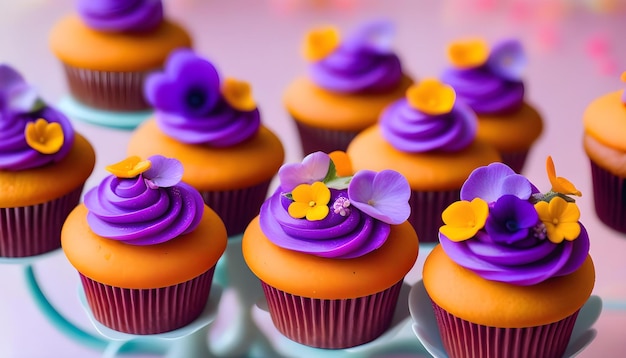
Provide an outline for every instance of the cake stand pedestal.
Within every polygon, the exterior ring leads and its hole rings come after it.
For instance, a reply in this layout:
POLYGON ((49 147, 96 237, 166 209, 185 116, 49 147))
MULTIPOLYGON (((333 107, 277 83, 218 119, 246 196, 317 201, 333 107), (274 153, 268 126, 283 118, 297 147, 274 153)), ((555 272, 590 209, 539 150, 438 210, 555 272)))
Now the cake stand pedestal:
POLYGON ((153 110, 137 111, 129 112, 100 110, 85 105, 79 102, 70 95, 65 95, 56 106, 72 120, 78 120, 102 126, 128 130, 132 130, 153 114, 153 110))

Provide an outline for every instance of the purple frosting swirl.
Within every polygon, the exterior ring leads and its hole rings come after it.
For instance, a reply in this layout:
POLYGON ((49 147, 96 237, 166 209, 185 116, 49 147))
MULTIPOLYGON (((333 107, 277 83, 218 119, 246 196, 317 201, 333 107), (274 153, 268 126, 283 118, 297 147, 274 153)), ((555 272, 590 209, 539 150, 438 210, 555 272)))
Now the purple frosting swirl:
MULTIPOLYGON (((279 188, 263 205, 260 214, 260 225, 263 232, 273 243, 282 248, 328 258, 339 258, 346 259, 362 256, 382 246, 390 233, 390 225, 366 215, 353 206, 350 206, 350 213, 344 216, 334 212, 332 208, 326 218, 316 221, 294 218, 289 215, 288 208, 290 201, 279 188)), ((346 190, 331 189, 331 204, 341 197, 347 199, 348 195, 346 190)))
POLYGON ((16 171, 40 167, 60 161, 65 158, 72 148, 74 143, 75 133, 71 123, 65 115, 53 108, 47 106, 33 112, 20 112, 16 113, 6 112, 0 115, 0 170, 7 170, 16 171), (37 151, 28 145, 25 138, 25 130, 27 123, 36 121, 40 117, 51 123, 55 122, 60 124, 64 135, 64 141, 62 147, 55 154, 43 154, 37 151))
POLYGON ((522 81, 515 81, 504 78, 493 71, 487 64, 477 68, 465 69, 450 68, 444 71, 441 77, 442 81, 450 85, 455 89, 458 99, 463 101, 468 105, 478 114, 498 114, 512 112, 518 109, 522 106, 524 97, 524 85, 522 81))
POLYGON ((477 127, 477 117, 469 107, 457 101, 450 112, 442 115, 428 115, 410 106, 405 97, 393 103, 382 113, 380 121, 381 134, 387 142, 400 151, 407 152, 424 152, 437 150, 449 152, 461 150, 471 144, 475 138, 477 127))
POLYGON ((391 52, 386 43, 380 44, 371 39, 381 37, 385 40, 391 36, 392 30, 387 22, 373 22, 366 24, 347 39, 332 53, 325 58, 312 64, 309 69, 310 75, 314 83, 327 90, 344 93, 371 92, 383 92, 396 86, 401 80, 403 75, 401 63, 397 55, 391 52))
POLYGON ((82 20, 91 28, 98 31, 109 32, 137 32, 148 31, 160 25, 163 20, 163 6, 161 0, 78 0, 76 4, 77 10, 82 20))
POLYGON ((216 147, 227 147, 236 145, 250 138, 257 133, 261 123, 260 114, 258 108, 248 112, 236 110, 229 105, 221 98, 218 103, 206 114, 200 117, 187 116, 172 112, 156 111, 156 117, 157 123, 160 129, 169 136, 185 143, 192 144, 204 144, 216 147))
POLYGON ((201 196, 194 188, 182 182, 172 187, 152 189, 148 187, 142 175, 128 179, 119 178, 111 175, 103 180, 99 185, 86 193, 84 202, 89 211, 87 217, 88 223, 93 232, 100 236, 134 245, 150 245, 164 242, 193 231, 199 224, 203 214, 204 204, 201 196))
POLYGON ((578 238, 572 241, 565 241, 556 245, 546 238, 541 238, 531 233, 524 239, 517 242, 513 245, 508 245, 494 241, 485 231, 481 231, 471 239, 459 242, 453 242, 444 235, 440 233, 439 237, 442 247, 448 256, 459 265, 471 270, 487 280, 497 281, 520 285, 533 285, 553 277, 568 275, 577 270, 587 258, 590 244, 587 232, 581 223, 581 232, 578 238))

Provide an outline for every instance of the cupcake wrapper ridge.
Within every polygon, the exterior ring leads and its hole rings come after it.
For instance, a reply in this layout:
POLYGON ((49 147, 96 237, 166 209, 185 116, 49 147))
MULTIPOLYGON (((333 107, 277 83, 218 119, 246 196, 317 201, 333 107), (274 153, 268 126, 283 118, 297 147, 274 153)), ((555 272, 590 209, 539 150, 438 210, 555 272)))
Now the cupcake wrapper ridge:
POLYGON ((61 244, 60 237, 63 224, 70 212, 78 205, 83 189, 83 184, 71 192, 63 196, 44 203, 22 207, 0 208, 0 257, 25 257, 39 255, 60 248, 61 244))
POLYGON ((66 74, 70 92, 78 101, 88 106, 102 110, 119 111, 137 111, 149 109, 151 107, 144 98, 143 89, 144 79, 150 72, 121 72, 99 71, 80 68, 64 65, 64 69, 66 74))
POLYGON ((80 276, 88 304, 96 320, 107 327, 125 333, 141 335, 156 334, 171 331, 185 326, 190 323, 200 315, 206 305, 210 292, 214 271, 214 266, 204 273, 188 281, 175 285, 161 288, 149 289, 129 289, 106 285, 93 280, 81 274, 80 276))
POLYGON ((433 302, 433 307, 437 321, 443 345, 450 358, 469 358, 474 357, 479 358, 516 358, 539 357, 562 357, 568 345, 577 316, 578 311, 562 320, 546 325, 524 328, 501 328, 479 325, 459 318, 449 313, 433 302))
POLYGON ((412 191, 409 201, 411 208, 411 213, 408 219, 417 233, 420 243, 435 243, 439 241, 438 237, 439 229, 443 224, 441 213, 452 203, 460 199, 460 189, 446 191, 412 191))
POLYGON ((295 120, 299 135, 304 156, 317 151, 321 151, 326 153, 330 153, 336 150, 345 151, 350 143, 358 133, 358 131, 347 131, 331 130, 312 127, 295 120))
POLYGON ((517 173, 521 173, 524 167, 529 150, 524 151, 516 152, 500 152, 501 158, 503 163, 507 165, 517 173))
POLYGON ((402 280, 386 290, 367 296, 350 299, 329 300, 325 299, 314 299, 293 295, 277 289, 262 282, 263 289, 268 303, 270 315, 275 326, 286 337, 301 344, 316 348, 339 349, 352 347, 372 341, 381 335, 390 326, 393 316, 402 284, 402 280))
POLYGON ((596 164, 590 160, 593 186, 594 203, 597 216, 602 222, 613 229, 626 234, 626 178, 622 178, 614 175, 596 164))

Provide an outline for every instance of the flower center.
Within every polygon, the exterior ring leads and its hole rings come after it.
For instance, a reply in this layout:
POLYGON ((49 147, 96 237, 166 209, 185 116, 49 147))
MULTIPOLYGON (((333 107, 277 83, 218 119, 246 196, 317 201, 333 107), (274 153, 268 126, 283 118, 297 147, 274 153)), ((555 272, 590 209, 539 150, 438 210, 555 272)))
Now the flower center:
POLYGON ((186 97, 186 101, 189 106, 194 109, 201 108, 204 104, 206 101, 206 97, 205 92, 200 89, 196 88, 191 88, 187 93, 186 97))
POLYGON ((310 207, 314 207, 316 206, 316 202, 312 200, 311 201, 310 200, 308 204, 309 206, 310 207))
POLYGON ((508 220, 505 225, 508 231, 509 230, 511 232, 517 232, 519 229, 519 227, 516 221, 514 220, 508 220))

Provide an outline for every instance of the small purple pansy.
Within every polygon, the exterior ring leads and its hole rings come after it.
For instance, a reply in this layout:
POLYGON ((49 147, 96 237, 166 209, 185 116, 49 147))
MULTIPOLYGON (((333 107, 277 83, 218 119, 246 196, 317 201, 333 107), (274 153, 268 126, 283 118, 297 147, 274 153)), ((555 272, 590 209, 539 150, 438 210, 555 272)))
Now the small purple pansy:
POLYGON ((521 81, 522 75, 527 65, 528 60, 520 41, 516 39, 509 39, 500 42, 494 45, 487 60, 486 66, 496 75, 507 80, 514 81, 521 81))
POLYGON ((408 202, 410 195, 410 187, 406 178, 396 171, 390 170, 384 170, 378 173, 367 170, 361 170, 354 175, 348 187, 348 196, 352 205, 368 215, 386 223, 396 225, 401 223, 407 220, 410 214, 410 206, 408 202))
POLYGON ((489 204, 494 202, 504 195, 513 195, 523 200, 529 199, 532 193, 532 185, 528 179, 519 174, 503 163, 496 162, 483 167, 478 168, 473 171, 463 185, 461 189, 460 196, 460 200, 470 201, 475 198, 480 198, 489 204))
POLYGON ((142 173, 144 179, 147 186, 152 189, 156 189, 162 187, 173 187, 181 181, 183 174, 183 165, 179 160, 172 158, 167 158, 160 155, 156 155, 148 158, 151 164, 149 169, 142 173))
POLYGON ((315 152, 306 156, 301 163, 292 163, 283 165, 279 170, 278 175, 283 190, 287 192, 291 191, 297 186, 301 184, 311 184, 317 181, 322 181, 328 173, 331 160, 327 154, 322 152, 315 152))
POLYGON ((539 222, 539 218, 533 204, 526 200, 521 199, 513 195, 506 194, 499 198, 490 209, 488 217, 485 224, 485 229, 492 239, 496 242, 508 245, 512 245, 527 238, 530 230, 534 228, 539 222))
POLYGON ((189 49, 180 49, 171 53, 167 60, 164 72, 149 75, 144 86, 145 95, 149 102, 157 109, 164 112, 179 114, 186 117, 200 117, 211 111, 219 102, 221 97, 219 75, 212 63, 199 56, 189 49))

